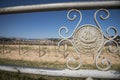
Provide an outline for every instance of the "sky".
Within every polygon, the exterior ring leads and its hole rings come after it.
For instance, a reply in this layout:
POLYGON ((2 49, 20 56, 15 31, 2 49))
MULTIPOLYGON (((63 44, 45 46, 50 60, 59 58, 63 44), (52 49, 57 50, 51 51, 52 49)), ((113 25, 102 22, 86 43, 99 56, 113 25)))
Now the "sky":
MULTIPOLYGON (((66 26, 68 28, 69 32, 67 36, 71 35, 71 34, 75 28, 76 25, 79 19, 79 17, 74 21, 69 21, 67 18, 67 14, 68 10, 64 10, 62 11, 54 11, 44 12, 40 12, 24 13, 16 14, 0 15, 0 37, 8 37, 31 38, 35 38, 39 39, 44 38, 60 38, 59 34, 58 36, 58 31, 61 26, 66 26)), ((105 20, 101 20, 99 17, 100 14, 104 14, 102 15, 105 16, 107 15, 103 12, 100 12, 97 17, 97 18, 99 22, 102 27, 104 34, 107 28, 107 27, 112 26, 116 27, 118 30, 120 36, 120 10, 118 9, 108 9, 110 13, 110 15, 109 19, 105 20)), ((15 6, 23 5, 38 4, 50 3, 61 2, 66 2, 77 1, 81 1, 79 0, 0 0, 0 8, 4 7, 15 6)), ((91 24, 96 26, 96 24, 94 20, 94 14, 96 10, 80 10, 82 13, 82 23, 81 21, 80 26, 87 24, 91 24)), ((112 30, 111 33, 109 33, 113 35, 114 33, 112 30)), ((76 12, 75 14, 79 16, 76 12)), ((71 15, 72 17, 72 14, 71 15)))

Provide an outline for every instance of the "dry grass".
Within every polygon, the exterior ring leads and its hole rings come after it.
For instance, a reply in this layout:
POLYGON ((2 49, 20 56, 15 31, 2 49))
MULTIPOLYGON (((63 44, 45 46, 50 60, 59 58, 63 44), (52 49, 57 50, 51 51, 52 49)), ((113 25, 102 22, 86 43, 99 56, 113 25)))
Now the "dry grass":
MULTIPOLYGON (((0 58, 3 59, 18 60, 29 61, 33 62, 48 63, 54 63, 58 62, 59 63, 63 63, 65 64, 68 59, 69 58, 74 57, 76 60, 79 59, 72 46, 68 46, 68 50, 64 51, 61 51, 60 48, 63 49, 64 49, 64 46, 63 46, 59 48, 57 47, 59 46, 43 45, 20 45, 20 51, 19 49, 19 45, 5 45, 4 48, 4 54, 3 51, 3 47, 4 46, 0 45, 0 58)), ((99 64, 101 60, 106 57, 107 58, 111 61, 112 65, 119 65, 120 63, 120 52, 112 53, 109 52, 107 48, 108 47, 105 47, 102 52, 102 53, 99 58, 99 64)), ((83 54, 81 53, 80 55, 82 60, 82 64, 85 65, 94 65, 95 59, 98 54, 83 54)), ((119 49, 120 51, 120 46, 119 49)), ((79 60, 78 61, 79 63, 79 60)))
MULTIPOLYGON (((21 45, 20 48, 20 54, 19 51, 19 46, 17 45, 5 45, 4 48, 5 48, 4 53, 3 55, 3 47, 1 44, 0 47, 0 64, 12 64, 17 65, 37 67, 52 68, 63 69, 67 68, 66 63, 67 59, 71 57, 78 59, 78 58, 72 46, 69 46, 67 51, 60 51, 57 46, 48 46, 28 45, 21 45)), ((25 74, 13 73, 9 72, 0 71, 0 79, 5 80, 62 80, 84 80, 86 79, 70 78, 52 77, 44 76, 31 75, 25 74)), ((107 49, 107 47, 106 46, 103 50, 101 55, 99 59, 104 59, 102 58, 106 57, 111 60, 112 65, 111 68, 112 69, 116 70, 120 70, 120 52, 113 53, 109 53, 107 49)), ((81 52, 82 63, 82 67, 81 65, 80 69, 97 69, 94 63, 94 58, 98 55, 96 54, 82 54, 81 52)), ((61 48, 64 49, 63 45, 61 48)), ((120 51, 120 46, 119 49, 120 51)), ((97 80, 96 78, 95 80, 97 80)))

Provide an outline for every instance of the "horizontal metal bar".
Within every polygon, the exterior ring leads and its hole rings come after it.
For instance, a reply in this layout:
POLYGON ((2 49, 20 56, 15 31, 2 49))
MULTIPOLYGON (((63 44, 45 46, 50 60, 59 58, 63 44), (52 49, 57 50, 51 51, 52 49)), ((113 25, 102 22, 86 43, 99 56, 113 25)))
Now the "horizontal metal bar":
POLYGON ((120 9, 120 1, 90 1, 88 2, 70 2, 60 3, 56 3, 44 4, 32 5, 20 6, 10 7, 0 8, 0 14, 11 14, 18 13, 33 12, 48 11, 61 10, 65 10, 73 8, 79 9, 83 9, 81 10, 86 9, 94 9, 105 8, 109 9, 110 7, 110 9, 115 8, 120 9))
POLYGON ((56 69, 45 69, 39 68, 25 67, 16 66, 4 65, 0 65, 0 70, 6 71, 17 72, 23 73, 34 74, 42 75, 51 76, 56 76, 69 77, 73 77, 84 78, 88 77, 97 78, 103 78, 116 79, 120 79, 120 71, 111 70, 107 71, 92 70, 76 70, 62 69, 64 70, 56 69))

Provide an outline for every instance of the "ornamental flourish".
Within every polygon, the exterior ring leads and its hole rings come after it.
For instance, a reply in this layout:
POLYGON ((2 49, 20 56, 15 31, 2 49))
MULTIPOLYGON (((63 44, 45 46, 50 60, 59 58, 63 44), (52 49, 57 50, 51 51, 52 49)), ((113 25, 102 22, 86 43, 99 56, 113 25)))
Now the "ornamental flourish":
MULTIPOLYGON (((73 17, 70 17, 70 13, 71 15, 74 11, 75 12, 79 13, 79 20, 75 28, 71 34, 70 36, 66 37, 62 35, 62 31, 66 31, 65 32, 66 35, 69 31, 68 28, 64 26, 60 27, 58 32, 59 36, 63 39, 59 41, 58 45, 59 49, 62 44, 62 42, 66 41, 66 40, 70 42, 72 45, 76 53, 78 58, 79 58, 79 64, 75 67, 71 66, 70 63, 71 61, 75 63, 76 62, 77 62, 75 58, 73 57, 68 59, 66 63, 68 68, 71 69, 79 69, 82 63, 81 55, 79 54, 97 54, 97 56, 95 58, 95 63, 96 67, 100 70, 106 70, 110 69, 111 65, 111 64, 110 60, 105 57, 100 61, 99 60, 99 58, 102 53, 102 51, 105 45, 110 42, 113 42, 115 46, 115 50, 111 49, 110 44, 108 47, 108 51, 113 52, 117 52, 118 50, 118 44, 114 39, 118 36, 118 32, 116 28, 113 26, 108 27, 106 30, 106 32, 108 36, 106 36, 103 32, 102 28, 98 21, 96 17, 97 17, 98 12, 102 11, 106 13, 107 14, 104 18, 103 15, 100 15, 99 18, 103 20, 108 19, 110 15, 109 11, 106 9, 101 9, 97 10, 94 14, 94 20, 96 24, 96 25, 89 24, 85 24, 81 26, 80 25, 80 24, 82 20, 82 15, 81 11, 76 9, 71 9, 73 10, 69 10, 67 16, 68 20, 73 21, 77 18, 77 15, 73 15, 73 17), (114 31, 114 35, 112 38, 111 35, 109 34, 109 30, 110 31, 112 30, 114 31), (98 62, 100 62, 101 62, 103 66, 106 62, 106 66, 104 68, 99 65, 98 62)), ((61 51, 66 51, 68 47, 66 46, 69 46, 65 44, 65 49, 61 51)))

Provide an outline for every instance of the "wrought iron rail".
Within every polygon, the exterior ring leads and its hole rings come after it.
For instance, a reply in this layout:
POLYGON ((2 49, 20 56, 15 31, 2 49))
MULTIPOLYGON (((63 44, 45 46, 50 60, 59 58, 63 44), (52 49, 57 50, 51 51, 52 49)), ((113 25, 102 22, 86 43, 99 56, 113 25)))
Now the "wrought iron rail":
POLYGON ((49 11, 63 10, 74 9, 72 8, 79 9, 88 9, 86 10, 91 9, 98 9, 103 8, 110 9, 108 8, 112 9, 113 8, 118 9, 119 8, 120 10, 120 1, 91 1, 89 2, 72 2, 58 3, 44 4, 33 5, 19 6, 10 7, 0 8, 0 14, 10 14, 21 13, 30 12, 34 12, 49 11))
POLYGON ((88 77, 97 78, 102 78, 106 79, 104 78, 115 79, 120 79, 120 72, 118 71, 112 70, 106 71, 92 70, 75 70, 63 69, 59 70, 61 69, 50 69, 40 68, 26 67, 16 66, 4 65, 0 65, 0 70, 6 71, 17 72, 21 73, 34 74, 41 75, 52 76, 56 76, 71 77, 84 78, 88 77))
MULTIPOLYGON (((102 8, 113 9, 113 8, 116 9, 120 9, 120 1, 92 1, 90 2, 76 2, 60 3, 43 4, 35 5, 18 6, 12 7, 0 8, 0 14, 11 14, 18 13, 33 12, 50 11, 54 11, 61 10, 74 9, 72 10, 70 10, 70 12, 68 12, 68 16, 67 14, 69 20, 73 20, 77 17, 71 18, 69 18, 69 13, 72 11, 74 10, 78 12, 80 13, 80 17, 81 16, 81 12, 78 10, 75 9, 88 9, 86 10, 91 9, 98 9, 102 8)), ((59 68, 59 70, 53 69, 55 70, 49 69, 28 67, 15 66, 5 65, 0 65, 0 70, 7 71, 16 72, 32 74, 46 75, 51 76, 56 76, 73 77, 77 77, 84 78, 88 77, 97 78, 105 78, 116 79, 120 79, 120 71, 113 70, 105 71, 99 71, 102 70, 108 70, 109 66, 105 69, 101 69, 97 64, 98 63, 96 63, 97 67, 101 70, 74 70, 64 69, 60 70, 59 68)), ((99 10, 95 13, 95 20, 97 24, 97 27, 101 29, 100 25, 99 24, 96 19, 96 15, 98 11, 101 11, 99 10)), ((108 17, 104 18, 105 17, 100 17, 103 19, 107 19, 109 16, 109 12, 107 10, 103 9, 102 10, 108 13, 108 17)), ((111 27, 106 30, 108 31, 109 29, 113 29, 116 33, 116 31, 117 30, 112 27, 111 27)), ((111 39, 107 39, 109 40, 107 41, 112 40, 116 37, 116 36, 111 39)), ((103 63, 106 61, 108 60, 104 58, 103 63)), ((67 28, 63 27, 61 28, 60 29, 60 30, 64 28, 65 29, 67 30, 67 28)), ((63 40, 61 42, 66 39, 68 39, 63 37, 63 40)), ((102 53, 100 52, 97 57, 102 53)), ((81 17, 80 20, 78 23, 79 24, 81 20, 81 17)), ((96 58, 96 62, 97 61, 98 58, 96 58)), ((72 67, 67 66, 70 68, 72 67)), ((77 28, 76 26, 76 28, 75 31, 77 28)), ((98 28, 97 30, 99 30, 98 28)), ((76 67, 75 69, 77 69, 76 67)), ((78 29, 79 31, 79 28, 78 29)), ((4 45, 3 46, 4 48, 4 45)), ((79 69, 79 66, 78 67, 79 69)))

